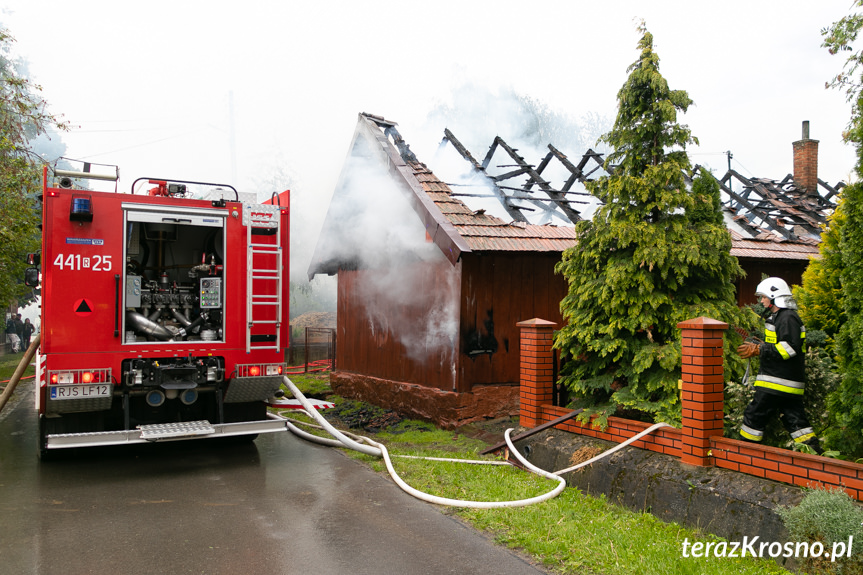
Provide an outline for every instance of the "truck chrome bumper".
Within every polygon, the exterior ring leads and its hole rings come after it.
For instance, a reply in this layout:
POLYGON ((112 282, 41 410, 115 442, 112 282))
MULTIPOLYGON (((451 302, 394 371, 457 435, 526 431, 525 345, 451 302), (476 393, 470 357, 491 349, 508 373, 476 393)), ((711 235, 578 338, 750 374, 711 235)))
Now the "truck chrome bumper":
POLYGON ((286 419, 270 414, 268 420, 215 424, 207 421, 146 425, 133 430, 110 431, 47 435, 47 449, 57 449, 150 443, 155 442, 240 436, 245 435, 287 431, 286 419))

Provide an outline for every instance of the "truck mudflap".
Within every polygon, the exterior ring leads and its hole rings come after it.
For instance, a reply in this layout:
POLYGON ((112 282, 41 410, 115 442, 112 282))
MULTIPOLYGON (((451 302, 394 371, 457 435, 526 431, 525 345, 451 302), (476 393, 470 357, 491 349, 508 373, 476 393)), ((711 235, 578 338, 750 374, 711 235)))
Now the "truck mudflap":
POLYGON ((46 436, 46 446, 48 450, 71 448, 137 444, 167 441, 229 437, 287 431, 286 420, 276 415, 268 414, 268 420, 215 424, 205 420, 190 422, 144 425, 132 430, 109 431, 62 434, 50 434, 46 436))

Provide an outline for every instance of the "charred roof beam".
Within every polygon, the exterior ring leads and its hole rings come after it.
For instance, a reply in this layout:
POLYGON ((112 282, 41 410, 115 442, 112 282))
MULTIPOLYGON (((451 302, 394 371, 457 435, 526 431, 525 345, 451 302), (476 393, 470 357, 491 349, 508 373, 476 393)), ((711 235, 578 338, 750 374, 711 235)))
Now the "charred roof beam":
MULTIPOLYGON (((525 222, 529 221, 519 209, 510 204, 505 193, 498 187, 497 183, 485 170, 485 166, 481 166, 459 140, 453 134, 447 127, 444 131, 445 135, 444 142, 448 141, 464 159, 471 163, 475 171, 481 174, 488 182, 491 187, 494 194, 501 203, 509 215, 514 221, 525 222)), ((490 160, 490 157, 486 159, 490 160)))
POLYGON ((528 170, 528 168, 521 168, 499 175, 495 176, 491 176, 494 181, 499 182, 505 180, 525 174, 528 170))
POLYGON ((833 196, 838 195, 839 191, 844 187, 845 187, 845 183, 840 181, 835 187, 832 187, 822 180, 818 179, 818 183, 822 186, 828 190, 828 194, 822 197, 824 201, 829 203, 835 210, 835 206, 830 200, 833 196))
MULTIPOLYGON (((549 164, 553 156, 552 156, 551 152, 545 156, 536 169, 537 173, 541 174, 549 164)), ((523 188, 524 192, 529 192, 533 186, 535 182, 533 180, 529 180, 523 188)))
POLYGON ((394 125, 390 125, 384 130, 384 134, 392 139, 399 152, 400 155, 405 162, 417 162, 418 160, 415 154, 410 149, 408 144, 404 140, 394 125))
POLYGON ((581 160, 578 165, 573 164, 565 154, 549 143, 548 147, 551 153, 547 157, 552 156, 556 157, 566 169, 570 171, 571 175, 563 186, 562 191, 565 192, 569 191, 576 181, 584 183, 590 175, 603 167, 603 163, 601 160, 601 155, 590 149, 583 155, 581 160), (585 175, 584 170, 591 157, 599 164, 590 171, 585 175))
MULTIPOLYGON (((543 210, 549 221, 554 215, 565 221, 569 219, 566 214, 559 209, 559 206, 555 205, 552 200, 540 200, 529 193, 534 181, 530 179, 527 184, 521 188, 517 188, 500 185, 501 190, 514 190, 524 192, 520 197, 517 193, 507 195, 507 199, 519 199, 528 201, 543 210)), ((519 167, 519 169, 493 177, 496 182, 500 182, 525 174, 532 166, 526 167, 519 167)), ((541 173, 548 165, 550 158, 547 156, 536 169, 536 173, 541 173)), ((531 208, 521 207, 513 203, 514 207, 536 211, 531 208)), ((490 162, 492 158, 487 156, 484 162, 490 162)), ((498 146, 495 143, 490 149, 493 151, 498 146)), ((510 166, 498 166, 501 167, 512 167, 510 166)))
POLYGON ((487 169, 496 150, 498 143, 496 139, 489 148, 485 157, 482 163, 482 169, 487 169))
MULTIPOLYGON (((511 148, 503 139, 498 136, 494 140, 501 148, 503 148, 512 159, 523 168, 526 168, 526 172, 531 179, 553 200, 557 200, 566 199, 560 193, 552 189, 546 181, 541 178, 540 174, 517 154, 515 149, 511 148)), ((578 211, 574 209, 564 202, 560 207, 572 223, 576 223, 582 219, 578 211)))
MULTIPOLYGON (((745 207, 754 215, 758 217, 772 230, 790 240, 794 240, 798 238, 794 233, 779 224, 752 203, 745 197, 735 192, 725 183, 729 181, 731 172, 741 181, 747 184, 752 185, 750 181, 730 169, 722 180, 718 180, 721 190, 725 192, 732 200, 745 207)), ((736 214, 736 210, 731 201, 729 206, 736 214)), ((707 171, 710 175, 716 179, 709 171, 707 171)))
POLYGON ((729 170, 728 176, 734 176, 745 186, 741 196, 749 200, 752 193, 756 194, 762 199, 754 204, 758 209, 766 212, 767 221, 775 221, 778 226, 783 227, 780 219, 786 221, 791 225, 799 226, 813 234, 820 235, 821 224, 827 221, 823 211, 834 207, 828 203, 822 207, 813 206, 813 200, 816 196, 800 194, 796 188, 787 190, 780 187, 774 182, 761 179, 747 179, 735 171, 729 170))

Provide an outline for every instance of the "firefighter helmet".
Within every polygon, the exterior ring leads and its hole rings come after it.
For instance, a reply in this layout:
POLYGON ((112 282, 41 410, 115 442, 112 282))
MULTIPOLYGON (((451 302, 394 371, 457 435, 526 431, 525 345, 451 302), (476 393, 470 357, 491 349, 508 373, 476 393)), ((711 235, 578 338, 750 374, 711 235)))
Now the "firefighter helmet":
POLYGON ((782 278, 772 277, 766 279, 759 283, 756 289, 756 297, 767 296, 773 304, 780 308, 785 308, 796 309, 796 304, 793 300, 792 293, 788 285, 782 278))

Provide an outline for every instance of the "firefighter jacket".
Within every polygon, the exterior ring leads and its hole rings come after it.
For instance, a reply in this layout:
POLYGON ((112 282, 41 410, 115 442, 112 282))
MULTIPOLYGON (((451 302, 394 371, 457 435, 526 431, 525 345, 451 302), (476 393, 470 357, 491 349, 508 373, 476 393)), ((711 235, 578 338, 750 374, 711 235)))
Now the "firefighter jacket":
POLYGON ((766 320, 765 331, 765 341, 760 347, 760 370, 754 385, 771 394, 784 394, 803 395, 806 380, 805 363, 805 345, 806 331, 801 319, 795 310, 781 308, 766 320))

